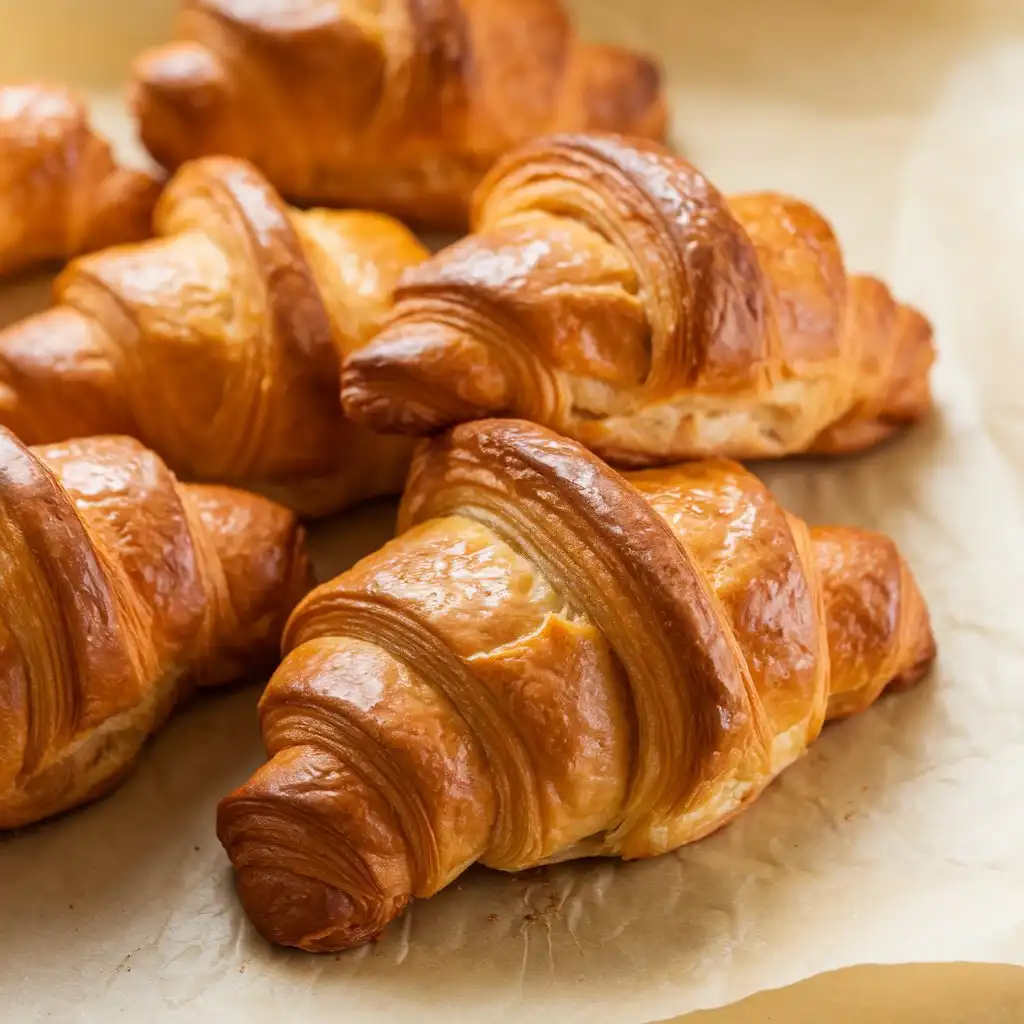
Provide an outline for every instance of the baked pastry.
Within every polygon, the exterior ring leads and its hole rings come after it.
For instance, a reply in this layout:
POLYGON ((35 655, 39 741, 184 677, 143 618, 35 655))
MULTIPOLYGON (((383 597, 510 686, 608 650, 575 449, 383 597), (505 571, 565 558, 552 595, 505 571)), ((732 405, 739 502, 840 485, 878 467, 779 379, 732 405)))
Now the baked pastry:
POLYGON ((217 684, 272 664, 286 616, 311 585, 302 532, 291 513, 266 499, 222 487, 180 485, 157 456, 129 438, 91 438, 43 448, 27 449, 7 430, 0 431, 0 830, 36 821, 107 793, 128 773, 145 741, 193 686, 217 684))
POLYGON ((143 53, 134 64, 130 101, 138 117, 142 141, 159 163, 172 168, 198 155, 228 154, 252 160, 283 193, 297 200, 380 209, 425 226, 462 228, 472 189, 496 158, 526 138, 551 131, 601 129, 662 138, 666 119, 659 72, 650 60, 615 47, 582 44, 576 38, 560 0, 391 0, 387 4, 329 0, 185 0, 178 23, 178 41, 143 53))
POLYGON ((83 252, 149 237, 152 213, 161 185, 152 175, 118 166, 107 143, 92 130, 84 102, 64 87, 40 84, 0 85, 0 276, 47 261, 64 260, 83 252))
POLYGON ((647 466, 715 453, 745 460, 809 451, 846 452, 869 446, 924 415, 931 405, 928 372, 933 359, 930 325, 918 311, 896 302, 880 280, 848 275, 833 230, 822 216, 797 199, 771 193, 724 197, 688 162, 654 143, 595 134, 558 136, 531 142, 502 160, 474 195, 473 233, 403 276, 391 319, 378 336, 347 362, 342 399, 351 418, 377 430, 420 434, 486 415, 516 415, 548 425, 621 466, 647 466))
POLYGON ((125 434, 139 438, 184 479, 235 483, 279 499, 305 515, 326 513, 375 494, 401 490, 411 446, 402 438, 380 438, 343 420, 339 396, 340 357, 368 340, 383 320, 398 273, 424 256, 426 252, 403 225, 372 212, 291 211, 252 166, 232 159, 210 158, 186 165, 168 185, 154 213, 158 239, 96 253, 73 262, 60 274, 55 287, 58 306, 0 331, 0 421, 30 445, 98 434, 125 434))
POLYGON ((431 896, 475 861, 506 871, 589 855, 654 856, 704 836, 740 812, 815 739, 825 719, 849 715, 870 705, 887 686, 910 684, 922 676, 935 652, 926 607, 905 563, 888 538, 855 529, 810 527, 781 509, 757 478, 728 460, 703 461, 621 476, 579 445, 532 424, 513 420, 470 423, 427 443, 414 463, 400 513, 401 536, 304 599, 285 628, 284 659, 260 702, 263 733, 270 761, 220 804, 217 829, 237 872, 237 890, 255 927, 271 941, 315 951, 349 948, 375 937, 414 898, 431 896))

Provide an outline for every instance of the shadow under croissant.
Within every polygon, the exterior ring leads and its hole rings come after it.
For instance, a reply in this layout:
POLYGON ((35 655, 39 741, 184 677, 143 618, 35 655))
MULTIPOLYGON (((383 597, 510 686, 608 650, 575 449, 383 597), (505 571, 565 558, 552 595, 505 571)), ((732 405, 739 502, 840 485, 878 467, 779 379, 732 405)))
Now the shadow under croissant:
POLYGON ((899 523, 889 515, 894 507, 902 507, 900 496, 915 495, 935 472, 938 463, 953 442, 952 433, 939 401, 921 422, 897 431, 868 450, 839 455, 798 454, 781 460, 748 462, 746 466, 759 477, 788 509, 811 522, 819 522, 819 509, 828 511, 820 520, 880 530, 883 520, 885 532, 891 533, 912 565, 916 561, 913 556, 913 535, 900 532, 899 523), (852 517, 840 498, 844 491, 858 494, 858 516, 852 517), (885 509, 885 518, 874 513, 885 509))
MULTIPOLYGON (((821 886, 844 885, 847 875, 830 871, 857 842, 858 832, 899 795, 901 785, 916 776, 917 744, 924 743, 931 727, 941 727, 942 710, 935 706, 932 675, 910 692, 887 694, 864 715, 828 725, 806 758, 783 773, 751 807, 714 835, 662 857, 629 863, 595 858, 507 875, 476 866, 432 898, 413 902, 377 941, 342 954, 316 955, 269 945, 247 926, 243 952, 265 969, 293 980, 314 975, 320 988, 338 985, 339 995, 353 978, 387 987, 388 999, 418 1001, 434 993, 442 999, 454 982, 437 968, 442 962, 472 969, 471 987, 499 999, 518 989, 527 977, 540 988, 553 969, 601 979, 603 984, 635 985, 638 966, 658 977, 668 968, 696 986, 716 959, 771 955, 762 941, 746 944, 744 920, 755 913, 762 919, 776 907, 779 920, 817 900, 824 911, 831 898, 821 886)), ((222 878, 224 894, 233 884, 233 873, 225 865, 222 878)))
POLYGON ((43 269, 35 268, 15 275, 0 282, 0 330, 20 320, 43 311, 52 303, 53 282, 59 270, 59 266, 54 265, 43 269))

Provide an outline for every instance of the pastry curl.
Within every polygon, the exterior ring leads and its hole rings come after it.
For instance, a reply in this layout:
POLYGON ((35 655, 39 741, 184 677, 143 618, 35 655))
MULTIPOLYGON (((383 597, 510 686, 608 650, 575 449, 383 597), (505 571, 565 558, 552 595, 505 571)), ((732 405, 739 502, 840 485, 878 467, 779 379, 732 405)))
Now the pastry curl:
POLYGON ((49 261, 64 261, 74 256, 116 244, 144 239, 151 234, 151 214, 162 185, 148 173, 120 167, 115 161, 108 143, 92 130, 84 103, 64 87, 38 84, 0 85, 0 275, 7 275, 49 261))
POLYGON ((159 458, 131 438, 87 438, 57 446, 26 448, 9 432, 0 428, 0 830, 27 824, 91 800, 111 790, 132 767, 144 742, 194 686, 220 683, 273 664, 286 616, 312 584, 302 532, 291 513, 263 498, 221 487, 180 485, 159 458))
POLYGON ((935 654, 927 610, 907 567, 887 537, 843 528, 813 529, 781 508, 757 478, 732 462, 715 460, 620 475, 576 443, 523 421, 480 421, 428 442, 415 461, 400 513, 401 536, 304 599, 285 628, 285 657, 259 705, 269 762, 219 805, 218 832, 236 869, 237 888, 249 917, 269 940, 314 951, 348 948, 377 936, 411 899, 431 896, 475 861, 507 871, 588 855, 653 856, 705 836, 741 811, 816 738, 824 720, 864 709, 890 684, 908 685, 921 677, 935 654))
POLYGON ((930 409, 931 328, 919 312, 895 301, 886 286, 873 278, 848 275, 831 226, 807 204, 775 193, 724 197, 688 162, 653 143, 594 134, 557 136, 529 143, 501 161, 475 193, 472 234, 407 273, 399 284, 393 315, 377 337, 348 361, 343 382, 343 403, 352 420, 382 431, 419 434, 490 414, 531 418, 575 439, 615 464, 636 468, 713 454, 747 460, 810 451, 846 452, 874 444, 930 409))
POLYGON ((404 438, 381 438, 344 420, 337 391, 341 358, 370 338, 385 316, 398 275, 426 252, 402 224, 372 212, 291 211, 252 166, 228 158, 211 158, 186 165, 167 186, 155 213, 156 240, 99 252, 72 262, 56 280, 56 307, 0 331, 0 421, 31 445, 112 432, 135 436, 161 455, 181 478, 237 484, 275 497, 303 514, 320 515, 376 494, 401 490, 411 448, 404 438))
POLYGON ((463 227, 472 189, 498 157, 529 137, 552 131, 598 129, 662 138, 666 119, 659 72, 650 60, 615 47, 579 43, 559 0, 393 0, 369 5, 351 0, 185 0, 178 24, 178 41, 143 53, 134 65, 131 103, 138 116, 142 141, 159 162, 171 168, 199 155, 228 154, 252 160, 283 193, 297 200, 380 209, 428 227, 463 227))

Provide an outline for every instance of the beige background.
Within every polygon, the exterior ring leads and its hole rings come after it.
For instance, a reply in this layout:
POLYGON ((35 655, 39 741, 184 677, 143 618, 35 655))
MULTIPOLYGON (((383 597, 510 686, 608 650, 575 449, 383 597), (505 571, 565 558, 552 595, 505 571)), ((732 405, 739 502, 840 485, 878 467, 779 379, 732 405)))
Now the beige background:
MULTIPOLYGON (((658 52, 670 77, 677 143, 725 189, 788 189, 817 203, 836 222, 852 266, 880 273, 934 318, 942 354, 935 381, 942 412, 933 422, 865 458, 815 466, 803 463, 765 468, 765 475, 795 510, 815 520, 858 523, 892 532, 913 564, 932 607, 942 656, 929 684, 825 733, 814 750, 731 828, 678 854, 645 864, 576 864, 515 879, 476 871, 436 899, 418 906, 377 945, 338 959, 272 951, 253 938, 233 899, 226 863, 212 833, 212 803, 260 761, 254 685, 193 703, 153 744, 139 770, 115 796, 94 807, 0 842, 0 989, 16 1020, 323 1021, 646 1021, 713 1006, 853 963, 956 960, 1024 962, 1024 749, 1022 586, 1024 582, 1024 308, 1019 301, 1024 218, 1024 11, 1016 0, 865 0, 853 4, 816 0, 576 0, 586 32, 658 52)), ((965 965, 957 968, 860 968, 816 980, 695 1021, 813 1020, 1004 1021, 1024 1019, 1019 971, 965 965), (843 1018, 833 1004, 857 997, 863 1002, 843 1018)), ((127 144, 128 128, 113 93, 136 47, 162 34, 172 3, 123 0, 0 0, 0 77, 62 76, 96 92, 98 120, 127 144)), ((327 576, 388 535, 391 508, 384 502, 317 531, 320 571, 327 576)), ((46 284, 21 283, 0 293, 0 318, 43 302, 46 284)))

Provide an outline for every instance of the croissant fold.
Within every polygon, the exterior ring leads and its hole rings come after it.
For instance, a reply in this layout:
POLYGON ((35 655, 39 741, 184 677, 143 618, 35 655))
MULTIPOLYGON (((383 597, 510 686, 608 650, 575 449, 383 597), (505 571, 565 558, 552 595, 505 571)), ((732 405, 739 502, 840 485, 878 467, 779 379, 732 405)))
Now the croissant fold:
POLYGON ((714 460, 619 475, 577 443, 522 421, 483 421, 463 426, 426 444, 414 464, 400 514, 400 537, 312 593, 295 610, 284 633, 285 657, 259 704, 269 761, 219 805, 218 831, 236 870, 238 892, 253 923, 269 940, 314 951, 344 949, 374 938, 414 898, 429 897, 475 861, 507 872, 580 856, 649 857, 705 836, 739 813, 816 738, 824 720, 864 710, 888 686, 914 683, 935 656, 927 610, 908 569, 890 539, 839 527, 813 528, 781 509, 757 478, 730 461, 714 460))
POLYGON ((40 448, 25 448, 9 431, 0 432, 0 829, 16 827, 57 813, 109 792, 132 766, 143 743, 192 687, 222 682, 273 662, 286 616, 312 583, 302 534, 292 514, 266 499, 223 487, 180 485, 157 456, 129 438, 94 438, 40 448))
POLYGON ((186 165, 166 187, 155 212, 156 239, 92 254, 72 262, 56 280, 56 307, 0 331, 0 421, 30 445, 96 434, 121 433, 139 438, 183 478, 237 484, 277 498, 303 514, 321 515, 378 493, 400 491, 411 449, 404 438, 381 438, 344 420, 338 390, 341 357, 372 337, 388 309, 399 272, 427 254, 410 232, 396 221, 375 213, 291 210, 251 165, 227 158, 209 158, 186 165))
POLYGON ((0 85, 0 275, 6 275, 48 261, 62 261, 80 253, 148 237, 152 212, 161 184, 149 174, 120 167, 113 158, 109 144, 91 129, 85 104, 64 87, 39 84, 0 85))
POLYGON ((818 212, 799 200, 770 192, 724 197, 686 160, 653 143, 593 133, 535 139, 501 160, 473 197, 473 233, 405 273, 397 290, 394 312, 377 337, 347 361, 343 387, 344 407, 353 420, 380 431, 421 434, 486 415, 522 416, 577 439, 605 458, 623 466, 646 466, 713 454, 745 459, 812 451, 846 452, 867 447, 926 414, 931 404, 928 375, 933 356, 930 325, 919 312, 894 300, 882 281, 848 273, 832 228, 818 212))
POLYGON ((456 227, 463 225, 471 191, 495 159, 521 141, 545 132, 596 128, 662 138, 666 118, 659 73, 650 60, 615 47, 579 43, 559 0, 399 0, 367 5, 321 0, 185 0, 178 23, 178 41, 144 52, 134 64, 131 102, 138 116, 142 141, 159 162, 170 168, 199 155, 227 154, 250 159, 288 196, 302 200, 381 209, 425 225, 456 227))

